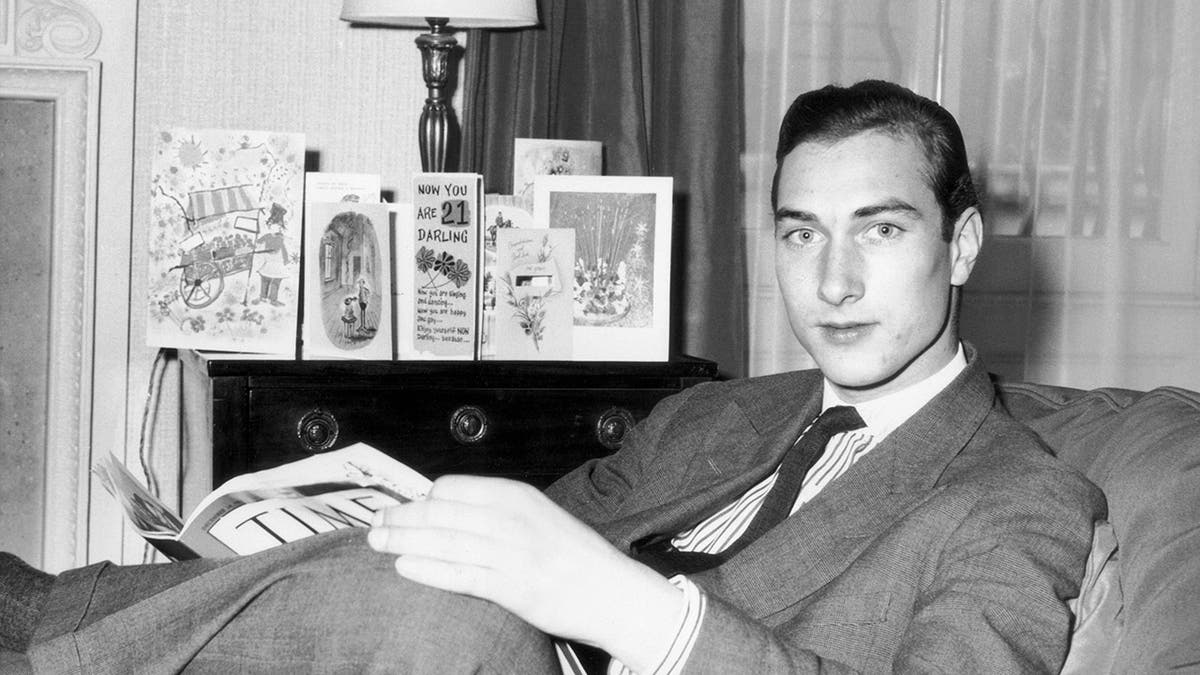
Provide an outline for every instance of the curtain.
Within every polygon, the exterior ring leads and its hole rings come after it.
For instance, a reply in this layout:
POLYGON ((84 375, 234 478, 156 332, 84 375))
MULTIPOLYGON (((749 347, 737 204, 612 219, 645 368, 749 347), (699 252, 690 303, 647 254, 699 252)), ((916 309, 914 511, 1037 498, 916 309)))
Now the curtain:
POLYGON ((1200 218, 1200 44, 1200 4, 1167 0, 916 0, 904 4, 875 0, 814 0, 803 5, 777 0, 745 0, 744 24, 760 40, 746 40, 747 177, 746 226, 750 288, 750 373, 776 372, 812 363, 791 337, 774 289, 765 194, 770 185, 775 128, 787 103, 799 92, 831 82, 849 83, 869 76, 893 80, 941 102, 960 120, 982 197, 986 237, 981 259, 966 289, 961 333, 977 345, 991 369, 1005 378, 1079 387, 1118 386, 1142 389, 1169 384, 1200 390, 1200 273, 1200 218))
POLYGON ((745 372, 745 261, 739 219, 743 113, 740 98, 740 4, 723 0, 604 0, 543 0, 539 3, 540 27, 521 31, 474 31, 469 37, 464 70, 463 169, 483 173, 488 192, 511 193, 513 137, 601 140, 604 144, 606 175, 673 176, 675 185, 672 293, 672 351, 715 360, 724 374, 739 376, 745 372))

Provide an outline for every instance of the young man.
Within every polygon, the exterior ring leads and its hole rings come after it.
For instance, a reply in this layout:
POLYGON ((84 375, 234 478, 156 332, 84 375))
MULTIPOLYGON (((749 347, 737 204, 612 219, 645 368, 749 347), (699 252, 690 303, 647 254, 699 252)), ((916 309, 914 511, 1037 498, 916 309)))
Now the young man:
MULTIPOLYGON (((955 672, 1056 671, 1063 661, 1072 621, 1064 601, 1077 592, 1095 518, 1103 517, 1103 497, 1094 486, 1053 459, 1032 434, 1002 411, 981 361, 956 333, 957 298, 981 247, 982 227, 960 133, 952 117, 937 105, 895 85, 868 81, 849 88, 830 87, 798 97, 782 123, 773 196, 777 271, 793 330, 821 369, 697 386, 662 402, 615 455, 587 463, 542 493, 510 481, 457 475, 436 480, 429 500, 388 510, 369 533, 370 546, 387 556, 365 554, 355 534, 324 537, 225 563, 200 561, 201 569, 151 583, 154 591, 96 622, 143 617, 152 604, 181 624, 167 639, 203 633, 171 663, 205 667, 251 663, 285 669, 335 650, 340 663, 443 672, 480 668, 503 672, 554 672, 551 639, 600 648, 616 659, 606 667, 640 672, 776 673, 818 671, 942 670, 955 672), (351 650, 290 618, 311 607, 348 604, 371 616, 375 630, 356 624, 344 609, 317 612, 357 640, 351 650), (180 621, 179 601, 189 591, 236 588, 200 621, 180 621), (271 633, 251 662, 247 634, 271 633)), ((112 631, 50 630, 64 612, 55 608, 39 628, 34 663, 55 643, 65 654, 123 644, 112 631)), ((51 608, 73 594, 51 591, 51 608)))

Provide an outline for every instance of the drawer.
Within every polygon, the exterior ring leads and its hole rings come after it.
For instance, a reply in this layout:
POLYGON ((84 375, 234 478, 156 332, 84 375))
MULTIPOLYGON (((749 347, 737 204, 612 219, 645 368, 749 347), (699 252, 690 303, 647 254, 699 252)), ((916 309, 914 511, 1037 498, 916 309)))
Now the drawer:
POLYGON ((644 418, 658 401, 678 389, 609 389, 451 388, 390 385, 369 387, 315 387, 250 388, 247 404, 248 448, 238 456, 217 464, 217 483, 242 472, 266 468, 355 442, 365 442, 431 477, 449 473, 471 473, 512 477, 543 486, 591 457, 601 456, 617 449, 633 423, 644 418))

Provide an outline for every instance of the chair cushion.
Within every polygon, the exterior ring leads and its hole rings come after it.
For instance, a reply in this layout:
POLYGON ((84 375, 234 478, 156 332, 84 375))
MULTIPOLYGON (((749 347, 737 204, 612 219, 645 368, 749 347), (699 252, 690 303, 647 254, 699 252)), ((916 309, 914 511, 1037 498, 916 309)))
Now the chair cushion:
POLYGON ((1075 618, 1075 623, 1069 651, 1061 673, 1065 675, 1098 675, 1111 672, 1123 628, 1123 599, 1119 576, 1115 537, 1111 523, 1099 520, 1094 530, 1093 541, 1079 595, 1068 603, 1075 618))
POLYGON ((1112 666, 1115 672, 1156 672, 1186 665, 1200 665, 1200 597, 1200 394, 1171 386, 1144 392, 1110 388, 1087 391, 1027 383, 1000 383, 1001 397, 1012 414, 1035 430, 1058 456, 1087 475, 1107 495, 1111 523, 1118 547, 1117 563, 1124 602, 1121 612, 1120 638, 1112 666))

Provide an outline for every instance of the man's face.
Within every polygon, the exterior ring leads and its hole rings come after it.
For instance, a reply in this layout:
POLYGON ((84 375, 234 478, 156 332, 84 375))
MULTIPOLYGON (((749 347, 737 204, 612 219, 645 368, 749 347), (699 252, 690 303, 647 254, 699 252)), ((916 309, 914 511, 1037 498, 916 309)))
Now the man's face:
POLYGON ((897 138, 877 132, 866 132, 831 144, 808 142, 795 147, 780 165, 775 225, 776 272, 793 331, 839 394, 852 403, 869 400, 926 378, 948 363, 957 350, 957 338, 950 324, 951 286, 966 283, 979 248, 980 224, 977 210, 969 208, 957 222, 951 242, 942 240, 942 211, 924 177, 926 161, 918 143, 910 137, 897 138))

